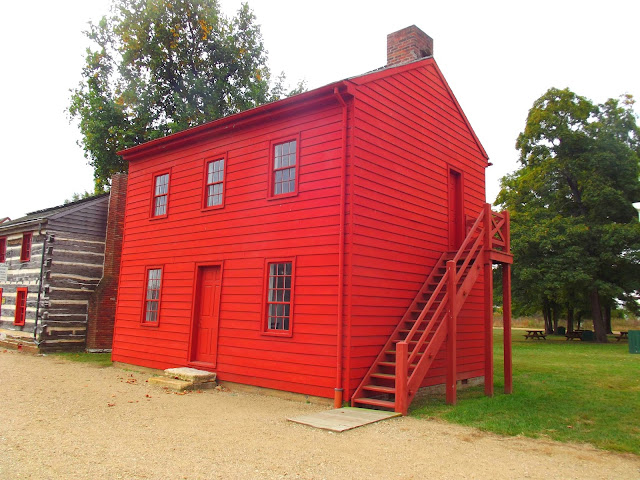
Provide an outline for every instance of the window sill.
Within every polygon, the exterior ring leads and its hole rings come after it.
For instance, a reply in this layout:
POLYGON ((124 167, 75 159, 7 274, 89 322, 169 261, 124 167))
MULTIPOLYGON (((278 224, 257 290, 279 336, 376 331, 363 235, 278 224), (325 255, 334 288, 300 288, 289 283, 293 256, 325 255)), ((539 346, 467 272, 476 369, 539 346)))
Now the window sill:
POLYGON ((219 210, 223 209, 225 205, 224 204, 212 206, 207 207, 203 207, 201 208, 201 212, 207 212, 219 210))
POLYGON ((298 196, 298 191, 294 191, 296 192, 292 192, 284 194, 279 194, 271 195, 266 199, 271 201, 295 197, 298 196))
POLYGON ((291 329, 287 331, 264 330, 260 333, 264 336, 275 337, 287 338, 291 338, 292 336, 292 331, 291 329))

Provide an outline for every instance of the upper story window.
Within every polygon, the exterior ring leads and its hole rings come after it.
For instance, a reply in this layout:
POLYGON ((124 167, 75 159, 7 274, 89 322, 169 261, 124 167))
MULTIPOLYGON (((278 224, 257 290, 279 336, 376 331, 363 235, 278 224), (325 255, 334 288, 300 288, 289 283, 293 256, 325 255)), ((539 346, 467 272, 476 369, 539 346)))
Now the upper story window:
POLYGON ((206 200, 205 207, 209 207, 222 206, 224 199, 224 178, 225 158, 207 162, 207 177, 205 189, 206 200))
POLYGON ((297 140, 292 140, 282 143, 276 143, 273 148, 272 196, 287 194, 295 194, 297 189, 297 140))
POLYGON ((0 237, 0 263, 5 263, 6 261, 6 237, 0 237))
POLYGON ((164 173, 154 177, 154 185, 153 210, 153 217, 167 216, 169 183, 169 173, 164 173))
POLYGON ((157 325, 159 318, 160 292, 161 287, 162 269, 160 268, 151 268, 147 270, 147 276, 145 300, 145 306, 143 319, 143 323, 157 325))
POLYGON ((290 335, 293 305, 293 286, 294 270, 292 261, 267 262, 268 274, 267 280, 266 323, 265 333, 272 333, 290 335))
POLYGON ((21 254, 20 259, 22 262, 26 262, 30 260, 32 247, 32 232, 27 232, 23 234, 21 249, 21 254))

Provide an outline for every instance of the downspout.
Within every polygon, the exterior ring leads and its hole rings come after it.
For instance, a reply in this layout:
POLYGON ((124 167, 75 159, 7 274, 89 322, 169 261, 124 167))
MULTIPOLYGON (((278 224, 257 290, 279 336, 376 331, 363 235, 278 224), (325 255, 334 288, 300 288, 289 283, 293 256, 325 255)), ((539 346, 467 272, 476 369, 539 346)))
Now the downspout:
MULTIPOLYGON (((45 341, 40 341, 37 339, 38 321, 40 302, 41 298, 41 294, 43 287, 42 283, 44 262, 47 240, 47 236, 46 234, 43 243, 41 258, 41 262, 39 279, 38 286, 38 292, 36 308, 34 327, 33 336, 34 343, 39 347, 45 341)), ((42 234, 42 222, 40 222, 38 228, 38 233, 40 237, 42 234)))
POLYGON ((336 369, 336 385, 334 391, 334 408, 341 408, 343 401, 343 393, 344 391, 342 379, 343 375, 343 351, 344 341, 343 337, 344 325, 343 313, 344 299, 344 272, 345 262, 344 258, 345 242, 345 218, 346 196, 346 164, 347 142, 347 105, 336 86, 334 89, 334 95, 342 107, 342 133, 341 172, 339 238, 338 253, 339 257, 338 262, 338 302, 336 356, 337 360, 336 369))

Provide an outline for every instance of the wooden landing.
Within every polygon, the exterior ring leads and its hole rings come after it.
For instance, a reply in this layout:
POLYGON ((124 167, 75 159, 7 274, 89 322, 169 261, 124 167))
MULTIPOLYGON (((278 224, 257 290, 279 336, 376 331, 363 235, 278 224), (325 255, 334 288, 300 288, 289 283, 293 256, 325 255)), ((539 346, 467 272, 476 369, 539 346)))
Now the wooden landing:
POLYGON ((349 407, 337 409, 286 419, 293 422, 335 432, 341 432, 383 420, 400 416, 400 413, 359 408, 349 407))

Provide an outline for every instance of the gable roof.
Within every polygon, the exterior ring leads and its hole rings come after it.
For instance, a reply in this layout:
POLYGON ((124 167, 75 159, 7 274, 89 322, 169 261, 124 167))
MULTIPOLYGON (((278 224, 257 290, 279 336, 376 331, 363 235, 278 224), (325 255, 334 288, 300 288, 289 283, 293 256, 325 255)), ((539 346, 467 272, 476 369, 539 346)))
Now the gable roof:
POLYGON ((418 59, 414 61, 398 65, 380 67, 369 72, 331 83, 321 87, 224 117, 160 138, 117 152, 126 160, 130 161, 150 153, 157 153, 177 148, 187 142, 191 143, 207 136, 224 133, 257 122, 267 116, 292 110, 318 102, 331 96, 338 92, 354 94, 354 87, 381 78, 419 67, 427 63, 434 65, 437 73, 455 105, 458 112, 466 125, 482 155, 488 160, 486 152, 476 135, 467 118, 432 56, 418 59))
POLYGON ((89 204, 100 200, 111 195, 107 192, 99 195, 78 200, 73 202, 28 213, 24 216, 16 219, 0 223, 0 234, 10 233, 8 231, 19 231, 40 223, 44 223, 51 219, 57 219, 65 216, 83 208, 89 204))

